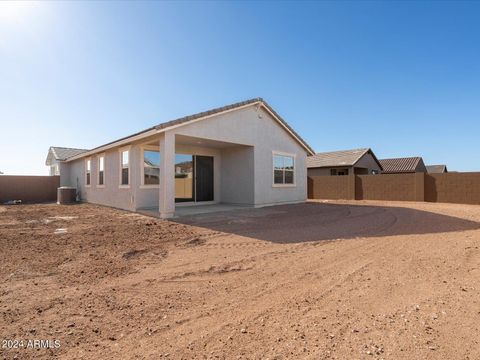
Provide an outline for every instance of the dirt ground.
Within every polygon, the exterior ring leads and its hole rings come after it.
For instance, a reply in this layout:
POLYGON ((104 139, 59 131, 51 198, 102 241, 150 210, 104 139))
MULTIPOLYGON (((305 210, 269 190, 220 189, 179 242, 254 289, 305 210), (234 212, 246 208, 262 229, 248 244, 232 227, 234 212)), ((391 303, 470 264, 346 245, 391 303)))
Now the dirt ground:
POLYGON ((203 215, 166 221, 93 205, 28 205, 0 207, 0 350, 1 358, 38 359, 192 359, 480 359, 480 206, 444 204, 367 202, 319 202, 203 215), (59 340, 59 347, 31 349, 26 340, 59 340), (25 340, 20 349, 8 349, 10 340, 25 340))

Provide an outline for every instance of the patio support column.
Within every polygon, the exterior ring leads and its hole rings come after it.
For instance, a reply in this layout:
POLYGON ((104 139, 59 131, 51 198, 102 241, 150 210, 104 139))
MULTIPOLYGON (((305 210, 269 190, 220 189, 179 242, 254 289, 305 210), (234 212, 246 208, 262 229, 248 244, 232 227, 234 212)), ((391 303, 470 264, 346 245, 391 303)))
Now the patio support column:
POLYGON ((174 216, 175 208, 175 181, 174 177, 175 175, 174 171, 175 157, 175 135, 171 133, 166 132, 161 134, 159 146, 160 154, 160 176, 159 183, 160 183, 159 190, 159 212, 161 218, 169 218, 174 216))

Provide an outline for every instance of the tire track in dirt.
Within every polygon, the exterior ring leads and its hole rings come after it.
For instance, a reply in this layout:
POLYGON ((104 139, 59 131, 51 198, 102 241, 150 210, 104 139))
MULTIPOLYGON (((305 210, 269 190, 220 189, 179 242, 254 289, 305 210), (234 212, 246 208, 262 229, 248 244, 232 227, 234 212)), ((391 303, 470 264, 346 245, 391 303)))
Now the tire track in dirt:
MULTIPOLYGON (((272 314, 271 310, 266 309, 260 312, 262 301, 265 298, 275 297, 277 292, 281 292, 292 283, 296 283, 300 279, 293 279, 287 284, 283 283, 273 288, 255 293, 249 295, 248 309, 243 308, 241 312, 244 313, 249 313, 249 309, 257 309, 249 316, 254 318, 247 319, 247 322, 251 322, 260 316, 267 317, 272 314)), ((361 271, 369 264, 362 264, 351 272, 343 276, 340 280, 332 281, 318 298, 318 300, 325 298, 335 289, 340 285, 346 281, 357 272, 361 271)), ((227 306, 222 308, 217 308, 215 315, 217 319, 221 319, 223 314, 227 320, 232 311, 239 310, 239 303, 231 303, 227 306)), ((227 329, 231 329, 234 325, 227 321, 225 324, 221 324, 216 330, 210 328, 211 334, 210 336, 202 340, 213 339, 222 335, 227 329)), ((245 293, 249 293, 248 289, 244 289, 245 293)), ((196 318, 198 320, 204 318, 204 316, 196 318)), ((312 270, 315 266, 313 264, 310 270, 312 270)), ((288 303, 292 302, 288 299, 288 303)), ((351 261, 349 259, 344 261, 351 261)), ((297 293, 293 298, 298 295, 297 293)))

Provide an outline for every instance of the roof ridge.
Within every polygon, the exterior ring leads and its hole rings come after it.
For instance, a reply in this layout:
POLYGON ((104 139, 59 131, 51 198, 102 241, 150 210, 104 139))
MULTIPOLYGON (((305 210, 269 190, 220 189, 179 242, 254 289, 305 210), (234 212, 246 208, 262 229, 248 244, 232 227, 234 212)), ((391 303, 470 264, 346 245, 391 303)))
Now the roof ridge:
POLYGON ((334 153, 344 152, 361 151, 367 151, 371 148, 356 148, 352 149, 341 150, 325 151, 316 153, 317 156, 317 154, 334 153))
POLYGON ((87 151, 90 149, 80 148, 65 147, 57 146, 50 146, 50 148, 64 149, 79 150, 87 150, 87 151))
POLYGON ((400 157, 388 158, 384 158, 380 159, 380 161, 389 160, 406 159, 420 159, 423 157, 419 156, 409 156, 407 157, 400 157))
POLYGON ((163 122, 154 126, 155 129, 163 129, 175 125, 176 122, 181 123, 199 118, 220 112, 228 110, 233 109, 246 105, 253 104, 259 102, 265 103, 263 99, 259 97, 242 101, 222 106, 188 115, 163 122))

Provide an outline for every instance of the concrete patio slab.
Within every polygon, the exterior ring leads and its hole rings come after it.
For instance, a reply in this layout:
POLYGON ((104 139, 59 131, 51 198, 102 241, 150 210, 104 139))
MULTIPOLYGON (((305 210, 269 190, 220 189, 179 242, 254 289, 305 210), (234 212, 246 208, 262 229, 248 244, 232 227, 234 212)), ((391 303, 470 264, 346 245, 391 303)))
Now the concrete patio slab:
MULTIPOLYGON (((227 212, 236 210, 254 208, 248 206, 240 205, 218 204, 210 204, 206 205, 184 206, 181 205, 176 207, 175 212, 175 218, 203 214, 222 212, 227 212)), ((142 209, 138 210, 138 212, 148 216, 156 217, 160 217, 158 208, 152 208, 148 209, 142 209)))

